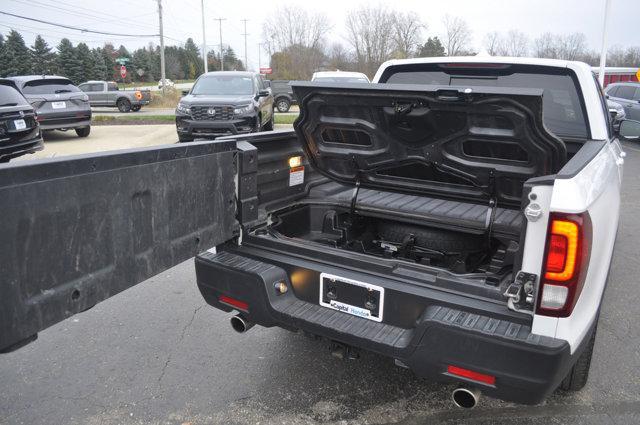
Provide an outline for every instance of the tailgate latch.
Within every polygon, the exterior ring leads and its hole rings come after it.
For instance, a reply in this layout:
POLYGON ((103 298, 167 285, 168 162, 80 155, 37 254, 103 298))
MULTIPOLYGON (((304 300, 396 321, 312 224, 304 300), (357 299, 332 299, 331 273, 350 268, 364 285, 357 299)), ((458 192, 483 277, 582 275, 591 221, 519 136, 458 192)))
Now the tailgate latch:
POLYGON ((512 282, 506 290, 504 294, 509 300, 509 307, 515 310, 517 310, 516 304, 523 305, 533 305, 534 301, 534 294, 535 284, 538 276, 535 274, 519 271, 516 276, 514 282, 512 282))

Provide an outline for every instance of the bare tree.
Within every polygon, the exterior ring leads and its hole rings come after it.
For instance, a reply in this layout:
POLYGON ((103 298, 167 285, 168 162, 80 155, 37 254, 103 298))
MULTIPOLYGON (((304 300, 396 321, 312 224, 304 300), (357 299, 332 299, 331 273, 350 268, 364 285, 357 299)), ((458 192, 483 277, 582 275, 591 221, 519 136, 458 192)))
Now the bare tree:
POLYGON ((471 37, 471 31, 466 21, 458 17, 453 17, 449 15, 445 15, 443 21, 445 28, 445 35, 444 37, 448 56, 453 56, 460 55, 462 52, 470 50, 469 44, 471 37))
POLYGON ((332 70, 351 70, 353 63, 353 59, 351 55, 345 48, 341 43, 333 43, 329 49, 328 54, 328 68, 332 70))
POLYGON ((585 34, 581 33, 573 33, 559 37, 559 55, 562 59, 571 60, 577 60, 587 52, 587 42, 585 34))
POLYGON ((372 76, 382 62, 389 59, 394 47, 394 13, 383 7, 364 7, 359 9, 353 10, 347 14, 346 20, 347 38, 354 50, 360 71, 372 76))
POLYGON ((502 38, 499 32, 493 31, 494 32, 487 33, 484 38, 483 43, 485 49, 489 55, 494 56, 500 55, 498 52, 502 42, 502 38))
POLYGON ((525 34, 517 30, 510 30, 502 40, 497 49, 499 55, 504 56, 518 57, 527 56, 529 49, 529 40, 525 34))
POLYGON ((533 54, 535 57, 546 58, 558 58, 559 53, 558 50, 557 36, 549 32, 546 32, 536 39, 534 40, 533 49, 533 54))
POLYGON ((407 58, 413 55, 422 41, 421 36, 421 31, 427 27, 421 21, 418 15, 414 12, 405 12, 407 13, 396 12, 394 15, 394 34, 393 39, 395 46, 395 58, 407 58))
POLYGON ((266 19, 263 25, 263 35, 270 52, 281 51, 296 45, 314 49, 321 48, 324 34, 326 34, 331 28, 327 15, 321 14, 311 14, 301 8, 290 6, 285 6, 276 9, 272 15, 266 19))

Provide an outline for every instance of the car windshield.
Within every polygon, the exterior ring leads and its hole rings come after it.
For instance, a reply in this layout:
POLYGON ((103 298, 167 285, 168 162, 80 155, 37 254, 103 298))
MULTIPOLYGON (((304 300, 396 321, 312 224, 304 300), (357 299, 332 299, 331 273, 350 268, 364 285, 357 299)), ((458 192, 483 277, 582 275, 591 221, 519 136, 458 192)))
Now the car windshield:
POLYGON ((27 103, 24 98, 13 86, 1 83, 0 84, 0 107, 9 106, 26 105, 27 103))
POLYGON ((315 82, 322 82, 343 83, 369 83, 366 78, 356 77, 318 77, 313 80, 315 82))
POLYGON ((34 95, 35 94, 56 94, 65 93, 80 92, 80 89, 72 84, 71 81, 63 79, 43 79, 41 80, 37 80, 31 81, 25 84, 22 90, 24 94, 34 95))
POLYGON ((522 88, 536 88, 543 89, 543 117, 546 127, 559 137, 584 139, 588 137, 589 132, 577 86, 569 69, 545 68, 532 66, 480 67, 468 68, 458 67, 442 68, 438 65, 428 64, 415 66, 398 66, 388 68, 380 78, 380 83, 441 85, 462 86, 484 86, 522 88))
POLYGON ((226 75, 203 76, 196 82, 192 90, 191 94, 196 95, 252 95, 254 86, 252 77, 248 76, 226 75))

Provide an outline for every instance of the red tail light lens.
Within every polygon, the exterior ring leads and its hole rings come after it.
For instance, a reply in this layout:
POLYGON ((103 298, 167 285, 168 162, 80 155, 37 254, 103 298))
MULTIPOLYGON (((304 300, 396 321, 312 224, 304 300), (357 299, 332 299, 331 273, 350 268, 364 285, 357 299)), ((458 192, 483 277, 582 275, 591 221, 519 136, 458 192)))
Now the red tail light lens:
POLYGON ((447 369, 447 373, 460 377, 486 384, 491 385, 495 385, 495 376, 484 374, 470 370, 451 365, 448 365, 447 369))
POLYGON ((221 295, 218 299, 220 303, 226 304, 239 310, 243 311, 248 312, 249 308, 249 304, 245 302, 225 295, 221 295))
POLYGON ((549 220, 547 243, 541 282, 541 287, 539 291, 537 313, 544 315, 558 317, 566 317, 570 315, 581 292, 587 269, 591 243, 591 222, 587 213, 579 214, 570 214, 552 213, 549 220))

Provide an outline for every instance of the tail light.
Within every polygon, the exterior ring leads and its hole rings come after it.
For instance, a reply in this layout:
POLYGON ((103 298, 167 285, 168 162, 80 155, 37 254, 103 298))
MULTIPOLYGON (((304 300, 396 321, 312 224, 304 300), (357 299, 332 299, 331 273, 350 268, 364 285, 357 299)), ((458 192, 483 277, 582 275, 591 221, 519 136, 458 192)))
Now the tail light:
POLYGON ((541 276, 541 287, 538 294, 537 314, 556 317, 566 317, 571 314, 582 290, 589 260, 592 234, 591 222, 588 213, 575 214, 551 213, 549 222, 543 269, 541 276))

